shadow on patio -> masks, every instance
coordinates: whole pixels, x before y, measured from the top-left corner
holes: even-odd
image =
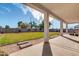
[[[79,41],[73,39],[65,36],[61,36],[68,39],[76,43],[79,43]]]
[[[53,56],[50,45],[49,41],[48,43],[44,43],[43,47],[42,56]]]

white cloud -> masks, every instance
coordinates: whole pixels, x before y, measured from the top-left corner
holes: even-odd
[[[2,7],[5,11],[10,12],[11,10],[7,7]]]
[[[26,9],[22,7],[21,7],[23,12],[24,12],[25,15],[27,13],[27,9]]]
[[[4,9],[2,10],[0,10],[0,14],[4,14],[6,12],[10,12],[11,11],[8,7],[0,6],[1,9]]]
[[[39,11],[34,9],[27,6],[27,7],[32,13],[35,18],[37,18],[38,21],[39,19],[39,17],[42,16],[43,18],[43,13],[39,12]]]
[[[28,8],[27,10],[26,6],[24,6],[21,4],[20,3],[20,7],[24,13],[25,14],[27,14]]]
[[[49,20],[50,22],[55,19],[53,17],[49,17]]]
[[[29,7],[30,6],[24,6],[23,4],[13,3],[13,5],[14,5],[22,10],[24,14],[27,14],[28,9],[39,22],[39,17],[42,16],[43,18],[43,14],[40,12],[34,9]]]
[[[24,4],[13,3],[13,5],[14,5],[18,8],[19,8],[24,12],[22,13],[26,14],[28,10],[27,6],[22,5]]]
[[[20,8],[23,12],[25,15],[27,13],[27,9],[23,4],[13,3],[13,5],[14,5],[18,8]]]
[[[63,28],[66,28],[66,23],[63,23]]]

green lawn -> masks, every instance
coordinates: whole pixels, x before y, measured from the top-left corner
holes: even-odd
[[[44,33],[42,32],[26,32],[24,33],[9,33],[0,35],[0,45],[4,45],[18,42],[27,40],[31,40],[35,39],[42,38],[44,37]],[[49,32],[50,37],[52,34],[52,36],[60,34],[57,32]]]

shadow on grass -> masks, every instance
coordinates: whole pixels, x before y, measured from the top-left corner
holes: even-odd
[[[51,49],[50,44],[49,42],[45,43],[44,43],[43,47],[42,56],[53,56]]]

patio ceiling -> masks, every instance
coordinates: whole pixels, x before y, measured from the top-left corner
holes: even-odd
[[[31,5],[38,7],[39,9],[37,10],[41,10],[41,9],[45,11],[58,18],[61,20],[62,20],[67,23],[79,23],[79,4],[77,3],[30,3],[26,5],[30,5],[33,6]]]
[[[77,4],[73,3],[72,4],[70,3],[41,3],[41,5],[48,9],[50,11],[64,20],[65,22],[70,23],[79,23],[79,4],[75,3]]]

